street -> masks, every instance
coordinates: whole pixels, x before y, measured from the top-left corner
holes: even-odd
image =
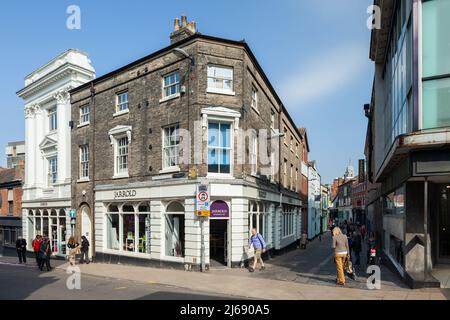
[[[56,268],[51,272],[41,272],[35,267],[33,259],[29,261],[28,265],[18,265],[15,263],[1,262],[7,260],[13,260],[9,258],[0,258],[0,300],[206,300],[225,299],[227,300],[239,298],[230,296],[218,295],[157,284],[108,278],[83,274],[81,278],[81,290],[68,290],[66,284],[68,276],[63,269]]]
[[[27,265],[18,265],[16,256],[0,257],[0,299],[45,299],[49,300],[72,299],[104,299],[109,300],[124,299],[128,300],[139,299],[162,300],[178,299],[207,300],[216,299],[280,299],[297,300],[388,299],[406,299],[435,300],[450,299],[449,289],[428,289],[412,290],[405,286],[400,278],[383,265],[381,269],[381,290],[369,290],[366,285],[366,275],[364,271],[365,259],[363,256],[357,280],[348,279],[345,289],[335,286],[335,269],[332,257],[330,234],[326,234],[321,238],[309,243],[306,250],[294,250],[266,261],[266,270],[250,273],[245,269],[213,268],[207,273],[191,272],[112,264],[94,263],[79,266],[81,270],[81,290],[68,290],[65,284],[69,276],[66,272],[67,262],[58,260],[52,261],[55,270],[51,272],[40,272],[35,266],[35,261],[30,258]]]

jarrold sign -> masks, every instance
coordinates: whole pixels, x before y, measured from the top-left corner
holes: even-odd
[[[123,190],[119,191],[115,191],[114,194],[114,199],[125,199],[132,198],[136,197],[137,193],[137,191],[135,190]]]

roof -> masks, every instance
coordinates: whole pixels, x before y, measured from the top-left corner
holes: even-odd
[[[308,153],[309,151],[310,153],[310,149],[307,135],[307,129],[303,127],[299,128],[298,129],[298,130],[302,138],[304,138],[306,143]]]
[[[146,56],[108,73],[82,85],[69,91],[71,95],[72,95],[111,78],[120,73],[133,67],[138,66],[156,57],[172,50],[182,45],[198,40],[205,40],[219,42],[243,47],[247,52],[250,58],[255,65],[261,76],[281,108],[284,112],[294,128],[297,128],[293,120],[284,105],[256,58],[249,46],[244,40],[239,41],[205,35],[197,32],[197,33],[180,41],[174,43],[164,48],[154,52]],[[297,133],[301,134],[297,129]],[[308,150],[309,152],[309,145]]]
[[[21,168],[20,167],[16,167],[16,168],[0,170],[0,185],[2,184],[6,184],[11,182],[20,181],[22,180],[21,172]]]

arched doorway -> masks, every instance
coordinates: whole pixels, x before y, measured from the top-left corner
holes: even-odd
[[[90,245],[89,250],[89,256],[90,260],[92,258],[93,250],[93,241],[92,228],[92,224],[90,212],[90,208],[88,206],[84,205],[81,209],[81,236],[85,236],[88,240]]]

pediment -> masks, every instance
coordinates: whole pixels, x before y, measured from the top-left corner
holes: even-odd
[[[56,150],[58,144],[57,140],[54,139],[47,136],[46,136],[43,141],[39,144],[39,148],[42,150],[46,150],[51,148],[55,148]]]
[[[210,107],[202,108],[201,112],[202,114],[218,116],[234,118],[239,118],[241,117],[241,113],[233,109],[225,107],[216,107],[212,106]]]

